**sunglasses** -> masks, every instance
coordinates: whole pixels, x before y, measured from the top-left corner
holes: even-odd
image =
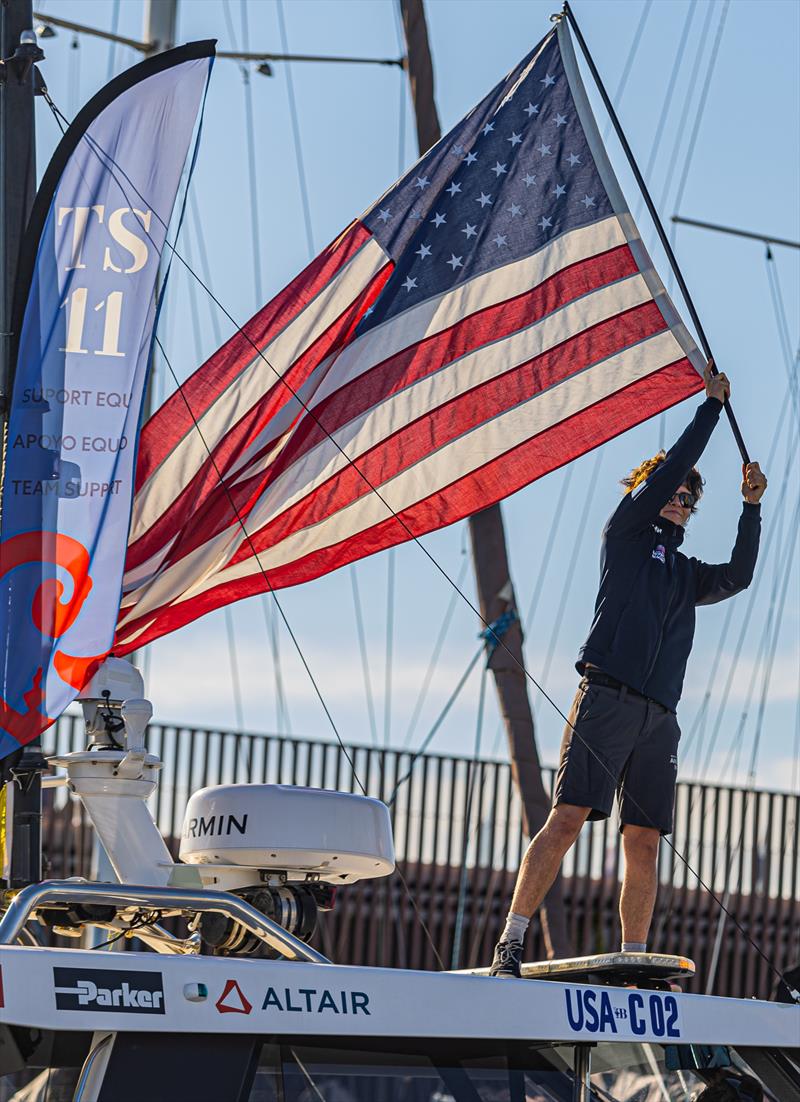
[[[694,494],[686,492],[677,492],[670,498],[670,502],[668,504],[676,500],[684,508],[690,508],[696,504],[697,498]]]

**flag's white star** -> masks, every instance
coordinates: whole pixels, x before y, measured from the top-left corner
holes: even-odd
[[[430,185],[430,182],[426,176],[421,177],[417,177],[416,181],[414,186],[422,191],[428,186]]]
[[[548,73],[540,82],[544,85],[545,88],[551,86],[555,84],[555,77],[549,74]]]
[[[498,160],[493,168],[491,168],[490,171],[494,172],[498,179],[501,174],[505,174],[507,172],[507,168],[506,164],[501,164]]]
[[[551,154],[551,146],[547,145],[542,141],[538,147],[535,147],[540,153],[542,157],[546,156]]]
[[[374,311],[376,306],[372,305],[365,311],[364,316],[365,318],[370,316]]]
[[[408,276],[402,285],[406,290],[408,292],[413,289],[417,287],[417,279]]]
[[[523,179],[523,181],[528,188],[536,182],[536,176],[533,174],[527,173]]]
[[[377,218],[384,223],[387,223],[391,216],[391,213],[389,209],[380,209]]]
[[[446,222],[446,216],[438,212],[434,214],[434,218],[430,220],[433,225],[438,228]]]
[[[521,214],[521,207],[513,203],[507,210],[513,218]]]
[[[453,198],[456,194],[461,192],[461,185],[453,181],[450,186],[446,190]]]
[[[430,256],[432,251],[430,247],[423,243],[422,243],[420,247],[415,254],[419,256],[421,260],[425,258],[425,257]]]
[[[482,192],[479,198],[475,201],[479,202],[483,209],[487,205],[491,205],[492,201],[491,195],[488,195]]]
[[[417,221],[422,220],[423,216],[421,212],[417,209],[412,211],[410,215],[410,218]]]
[[[580,156],[571,153],[568,158],[570,166],[574,166],[581,163]]]
[[[542,216],[541,220],[537,223],[542,230],[550,227],[552,223],[550,219],[544,216]]]
[[[587,210],[591,207],[595,206],[595,197],[587,194],[581,201]]]
[[[465,234],[465,235],[468,240],[472,237],[477,235],[477,230],[476,226],[471,224],[467,223],[461,232]]]
[[[555,118],[555,124],[557,128],[567,124],[567,117],[557,112]]]
[[[492,240],[497,245],[495,246],[499,247],[507,245],[507,239],[506,235],[502,235],[498,233]]]
[[[446,263],[451,266],[452,270],[454,271],[458,268],[463,266],[462,261],[462,257],[458,257],[451,253],[451,257]]]
[[[482,132],[484,136],[487,136],[490,132],[494,130],[494,123],[490,122],[484,127]]]
[[[464,163],[468,165],[472,164],[478,159],[478,155],[473,152],[469,152],[464,159]]]
[[[564,194],[566,190],[565,186],[557,184],[552,194],[558,199]]]
[[[527,107],[523,110],[528,116],[530,118],[535,115],[539,113],[539,104],[534,105],[534,104],[529,103]]]
[[[506,140],[511,143],[513,149],[518,143],[519,145],[522,141],[522,136],[515,132]]]
[[[464,146],[458,144],[453,147],[451,152],[457,156],[461,156],[464,151]]]

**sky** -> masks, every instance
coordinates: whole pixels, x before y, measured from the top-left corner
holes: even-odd
[[[732,403],[751,454],[768,473],[761,556],[754,585],[732,603],[701,609],[681,706],[681,776],[725,782],[746,780],[752,762],[760,785],[795,792],[800,784],[800,566],[798,562],[799,408],[789,403],[787,384],[800,337],[800,251],[776,247],[769,262],[762,243],[670,224],[673,213],[800,241],[799,5],[788,0],[575,0],[574,10],[673,242],[718,365],[732,380]],[[238,323],[244,322],[417,159],[411,105],[403,72],[387,66],[272,63],[272,77],[221,59],[213,71],[182,251],[202,272],[206,255],[211,286]],[[425,737],[478,647],[479,621],[413,543],[280,594],[282,608],[344,741],[416,748]],[[599,532],[618,499],[620,477],[663,443],[670,444],[690,419],[699,399],[692,399],[515,494],[503,504],[514,587],[526,624],[526,667],[565,713],[576,688],[575,656],[589,626],[598,579]],[[150,646],[143,659],[156,720],[189,726],[277,731],[330,740],[334,734],[291,639],[267,598],[253,598],[204,618]],[[395,58],[403,52],[393,0],[284,0],[284,38],[277,0],[179,0],[178,42],[215,36],[221,49]],[[439,112],[445,132],[548,31],[556,3],[539,0],[426,0]],[[723,418],[701,462],[707,491],[683,549],[708,561],[725,561],[732,545],[740,506],[738,450]],[[52,98],[68,117],[113,75],[140,59],[135,50],[59,29],[41,66]],[[233,328],[183,270],[173,267],[159,332],[176,374],[184,379],[231,334]],[[478,731],[479,665],[430,745],[443,753],[506,756],[493,693]],[[144,12],[142,0],[46,0],[46,13],[142,40]],[[465,524],[457,524],[422,541],[443,569],[475,599]],[[537,740],[544,763],[555,764],[564,720],[534,690]],[[42,99],[37,100],[37,157],[40,176],[59,138],[55,123]],[[244,75],[252,92],[256,204],[249,190]],[[609,152],[634,213],[641,204],[619,147],[609,138]],[[639,223],[664,278],[668,270],[646,214]],[[270,631],[276,632],[286,709],[279,708]],[[153,386],[159,402],[174,386],[161,362]],[[783,299],[786,326],[782,342],[771,286]],[[355,595],[362,615],[368,670],[362,663]],[[764,662],[765,640],[774,637],[774,662]],[[601,132],[608,122],[592,92]],[[679,62],[672,97],[665,94]]]

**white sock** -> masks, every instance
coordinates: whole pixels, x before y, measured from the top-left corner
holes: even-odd
[[[522,943],[528,926],[530,921],[529,917],[509,912],[500,940],[506,942],[512,941]]]
[[[622,941],[621,952],[646,952],[646,943],[640,943],[626,942]]]

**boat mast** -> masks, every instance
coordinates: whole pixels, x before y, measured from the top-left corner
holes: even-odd
[[[523,667],[522,630],[519,619],[515,618],[503,636],[503,646],[496,646],[489,659],[507,735],[512,772],[521,799],[525,832],[532,837],[544,824],[550,809],[550,800],[543,783],[532,714]],[[469,517],[472,552],[481,615],[487,623],[493,623],[505,613],[516,612],[516,600],[511,580],[502,512],[499,502]],[[423,0],[399,0],[407,50],[407,68],[416,120],[419,150],[421,155],[441,138],[441,131],[434,96],[434,77]],[[562,880],[560,873],[541,908],[541,923],[548,957],[570,955],[563,902]]]

